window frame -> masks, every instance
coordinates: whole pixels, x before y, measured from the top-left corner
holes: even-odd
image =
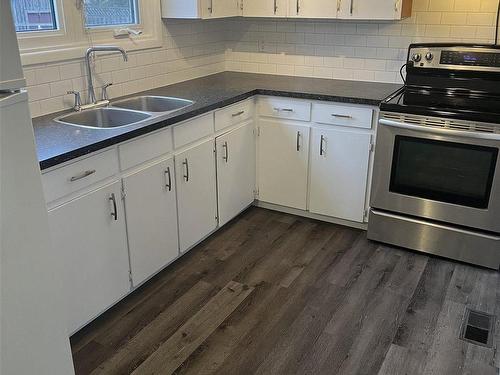
[[[57,30],[18,32],[18,39],[22,64],[29,65],[75,59],[83,57],[86,49],[91,45],[117,45],[128,51],[161,47],[162,43],[162,24],[160,8],[160,0],[137,0],[137,9],[139,20],[139,24],[127,25],[100,26],[87,28],[84,24],[83,8],[78,6],[79,2],[74,0],[54,0],[58,27]],[[141,35],[129,37],[113,37],[114,30],[127,27],[142,31]]]

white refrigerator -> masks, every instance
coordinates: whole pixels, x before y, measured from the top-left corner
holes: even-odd
[[[55,255],[50,242],[47,212],[43,194],[39,167],[36,152],[27,94],[22,88],[25,84],[9,0],[0,0],[0,375],[33,374],[42,375],[65,375],[74,373],[68,337],[65,333],[60,298],[61,282],[51,269]]]

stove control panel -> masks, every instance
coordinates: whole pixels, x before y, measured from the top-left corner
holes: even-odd
[[[408,61],[413,67],[427,69],[425,68],[481,71],[500,72],[500,49],[486,46],[435,45],[431,44],[420,44],[410,46],[408,57]]]

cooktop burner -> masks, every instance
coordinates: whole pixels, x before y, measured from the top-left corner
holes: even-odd
[[[458,89],[442,90],[436,90],[412,87],[406,86],[384,101],[381,105],[381,111],[387,111],[452,118],[464,120],[500,123],[500,95],[491,95],[479,92]]]
[[[381,105],[381,111],[397,112],[483,122],[500,123],[500,46],[466,44],[462,45],[450,44],[410,44],[406,68],[406,82],[404,87],[384,101]]]

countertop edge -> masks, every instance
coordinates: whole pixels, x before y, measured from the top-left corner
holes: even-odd
[[[43,160],[39,160],[40,168],[42,171],[77,158],[81,157],[118,144],[179,123],[204,114],[211,111],[231,105],[257,95],[262,95],[286,97],[297,99],[302,99],[337,102],[375,106],[379,106],[384,99],[379,99],[381,100],[322,94],[305,93],[267,89],[254,89],[244,93],[217,102],[207,106],[174,116],[156,123],[115,136],[109,138],[103,141],[101,141]]]

